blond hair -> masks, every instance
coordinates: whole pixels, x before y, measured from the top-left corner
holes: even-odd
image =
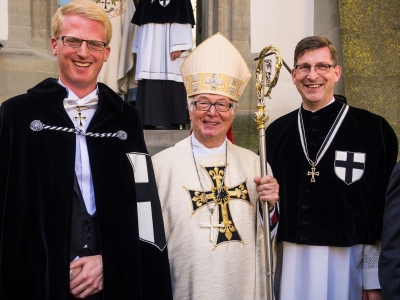
[[[104,27],[106,38],[106,42],[107,46],[110,43],[112,35],[112,27],[109,19],[103,9],[102,9],[97,5],[93,2],[88,0],[75,0],[61,7],[60,7],[54,15],[52,19],[52,35],[54,38],[58,38],[64,21],[64,17],[68,15],[77,15],[89,19],[100,22]]]

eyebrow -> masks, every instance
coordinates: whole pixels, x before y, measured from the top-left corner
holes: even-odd
[[[334,63],[332,62],[318,62],[314,64],[316,65],[323,64],[327,64],[331,65]],[[297,63],[297,65],[311,65],[310,63],[306,62],[302,63]]]

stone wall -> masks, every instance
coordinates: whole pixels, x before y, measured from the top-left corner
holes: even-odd
[[[350,104],[376,113],[385,117],[395,130],[398,137],[400,137],[400,32],[400,0],[367,1],[359,0],[339,0],[340,16],[342,31],[343,57],[346,95]]]
[[[343,77],[336,87],[335,92],[346,96],[350,104],[385,116],[400,137],[399,105],[400,87],[400,0],[369,1],[357,0],[319,0],[313,2],[314,9],[304,8],[310,15],[306,17],[313,21],[313,34],[325,36],[332,40],[339,51],[343,68]],[[47,77],[58,77],[58,64],[50,49],[50,21],[56,9],[56,0],[21,0],[8,2],[8,38],[0,52],[0,103],[9,98],[21,93]],[[251,0],[196,0],[202,20],[197,28],[198,42],[219,31],[227,37],[240,52],[246,61],[253,77],[243,95],[234,124],[235,140],[238,145],[257,151],[258,143],[256,127],[251,115],[255,109],[256,94],[254,77],[256,50],[252,51],[251,47],[253,40],[251,22]],[[279,13],[271,6],[280,4],[265,0],[257,2],[257,9],[265,12],[266,17],[277,16],[289,28],[284,29],[282,25],[267,21],[268,27],[260,26],[256,30],[263,31],[273,26],[277,33],[286,37],[292,32],[299,14],[294,14],[287,8],[279,8]],[[294,103],[285,102],[287,97],[280,96],[280,88],[289,89],[290,77],[283,68],[279,82],[271,97],[280,98],[282,109],[292,110],[293,105],[298,105],[300,98],[291,99]],[[291,49],[284,56],[290,66],[294,47],[290,38],[288,44],[283,46]],[[309,1],[303,5],[311,5]]]
[[[50,43],[50,27],[51,17],[56,10],[56,1],[52,0],[21,0],[17,1],[8,1],[8,8],[9,30],[8,39],[0,53],[0,103],[11,97],[22,93],[47,77],[58,77],[58,66],[57,61],[51,52]]]

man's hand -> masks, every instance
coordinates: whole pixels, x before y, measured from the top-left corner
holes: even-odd
[[[363,290],[362,300],[383,300],[380,290]]]
[[[77,268],[81,268],[81,270],[76,276],[71,279],[70,284],[70,289],[71,293],[77,298],[82,299],[89,295],[92,295],[102,290],[103,288],[103,272],[102,255],[96,255],[94,256],[89,256],[78,259],[70,263],[70,270]]]
[[[180,57],[181,53],[181,51],[173,51],[171,54],[171,60],[174,61],[176,59]]]
[[[265,201],[269,203],[270,210],[274,206],[277,201],[279,197],[279,186],[275,178],[271,176],[267,175],[263,177],[256,176],[253,181],[257,184],[257,188],[258,196],[261,201]]]

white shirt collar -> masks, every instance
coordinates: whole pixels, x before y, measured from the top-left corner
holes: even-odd
[[[310,110],[304,107],[304,104],[303,107],[306,111],[309,111],[313,113],[321,109],[326,107],[327,106],[331,104],[335,101],[335,100],[334,96],[331,101],[323,107],[317,110]]]
[[[66,86],[62,83],[61,79],[59,77],[58,82],[58,83],[67,89],[68,95],[65,99],[74,100],[78,100],[80,99],[92,97],[98,95],[98,85],[96,85],[96,88],[90,93],[84,97],[80,98],[71,90]]]
[[[198,156],[203,156],[211,154],[225,153],[226,149],[226,140],[227,138],[226,137],[224,141],[219,147],[213,148],[208,148],[199,142],[195,137],[193,133],[192,133],[191,137],[193,145],[193,150],[195,155]]]

